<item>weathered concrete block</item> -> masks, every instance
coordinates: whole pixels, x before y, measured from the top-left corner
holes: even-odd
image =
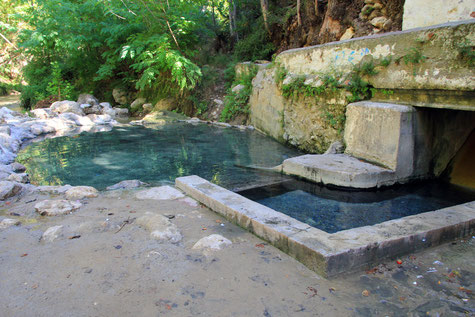
[[[301,75],[338,72],[346,73],[360,63],[373,61],[379,73],[368,77],[368,81],[374,88],[389,89],[430,89],[471,91],[475,89],[475,72],[472,66],[463,58],[460,51],[461,47],[472,47],[475,42],[475,22],[465,21],[463,22],[453,22],[438,26],[399,32],[393,32],[379,35],[357,38],[341,42],[336,42],[302,48],[287,50],[277,56],[276,62],[281,64],[289,72],[296,75]],[[384,58],[391,60],[388,66],[378,66]]]
[[[404,11],[402,29],[407,30],[413,28],[431,26],[448,22],[472,19],[471,15],[474,8],[474,4],[473,0],[406,0],[404,4]]]
[[[278,248],[299,260],[309,268],[324,276],[330,276],[378,264],[382,259],[411,253],[423,248],[436,245],[452,239],[469,235],[475,231],[475,202],[468,203],[439,210],[393,220],[374,225],[345,230],[330,234],[301,222],[211,183],[197,176],[188,176],[176,179],[176,186],[214,211],[223,215],[227,218],[260,237],[268,241]]]
[[[346,154],[385,166],[393,170],[401,177],[407,177],[413,174],[414,150],[414,122],[413,118],[416,110],[412,107],[394,104],[376,103],[364,101],[347,105],[345,133],[344,138],[346,145]]]
[[[287,174],[302,177],[313,182],[353,188],[370,188],[379,187],[396,183],[398,179],[394,171],[361,161],[353,157],[343,154],[329,154],[327,155],[304,155],[288,159],[283,162],[283,172]]]

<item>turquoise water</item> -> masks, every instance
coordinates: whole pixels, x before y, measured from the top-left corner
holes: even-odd
[[[74,137],[58,137],[29,145],[19,153],[17,160],[26,166],[32,182],[38,185],[87,185],[102,189],[123,180],[136,179],[153,184],[173,183],[176,177],[191,175],[198,175],[214,183],[233,190],[254,184],[278,181],[283,176],[237,167],[252,165],[264,167],[271,167],[282,163],[284,159],[302,154],[297,151],[286,147],[256,131],[223,128],[204,124],[173,123],[152,128],[136,126],[114,128],[111,132],[83,133]]]
[[[295,180],[275,185],[256,188],[240,192],[239,194],[292,217],[329,233],[333,233],[342,230],[380,223],[386,221],[435,210],[475,200],[475,192],[466,190],[438,181],[428,181],[420,183],[398,186],[371,191],[346,191]]]

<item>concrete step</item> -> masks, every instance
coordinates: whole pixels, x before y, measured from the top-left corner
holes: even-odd
[[[283,173],[298,176],[313,182],[353,188],[372,188],[395,184],[398,180],[395,171],[371,164],[345,154],[324,154],[322,155],[304,155],[288,159],[283,162]]]

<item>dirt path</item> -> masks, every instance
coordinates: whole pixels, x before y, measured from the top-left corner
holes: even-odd
[[[0,316],[281,316],[465,316],[475,313],[473,301],[474,279],[475,239],[460,240],[403,258],[400,266],[393,260],[385,262],[372,271],[354,273],[328,280],[320,277],[289,256],[202,206],[179,200],[169,201],[137,200],[134,191],[102,192],[99,197],[84,201],[84,206],[72,214],[55,217],[42,217],[35,214],[33,206],[37,202],[50,196],[36,193],[0,203],[0,218],[7,217],[22,220],[22,225],[0,230]],[[178,243],[160,243],[133,221],[147,211],[167,215],[183,234],[183,240]],[[215,233],[230,239],[233,244],[217,251],[199,251],[191,248],[199,239]],[[64,234],[53,242],[39,241],[45,229],[55,225],[63,225]]]
[[[11,109],[12,110],[20,112],[21,111],[20,102],[20,95],[9,95],[7,96],[0,96],[0,107],[5,107],[5,106]]]

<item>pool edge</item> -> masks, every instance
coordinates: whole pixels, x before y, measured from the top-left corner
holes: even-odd
[[[323,276],[328,277],[360,269],[376,263],[385,258],[390,258],[417,251],[421,249],[437,245],[449,240],[470,235],[475,232],[475,201],[438,210],[388,221],[379,224],[341,231],[331,234],[315,228],[288,216],[207,181],[197,176],[178,177],[175,181],[176,186],[190,196],[231,221],[270,243],[298,260],[310,269]]]

